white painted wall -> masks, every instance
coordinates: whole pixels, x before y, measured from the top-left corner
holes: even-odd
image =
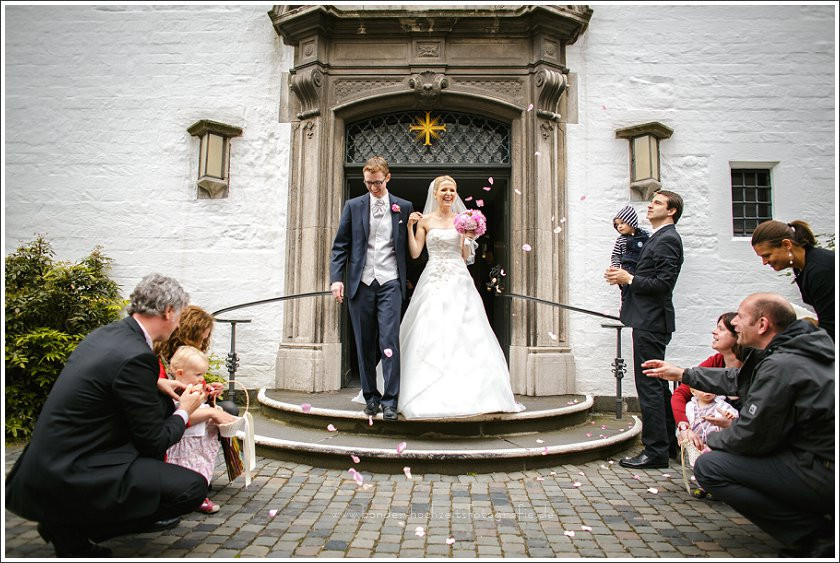
[[[144,273],[156,271],[179,278],[197,304],[211,310],[284,293],[285,239],[290,128],[278,122],[282,73],[290,69],[292,52],[273,31],[265,6],[181,6],[5,6],[5,253],[40,232],[49,237],[61,259],[79,259],[99,243],[114,260],[114,276],[127,295]],[[685,196],[687,207],[679,226],[687,253],[676,294],[677,328],[668,357],[689,365],[711,354],[709,333],[719,312],[735,308],[741,297],[755,290],[777,290],[801,304],[796,288],[761,264],[745,240],[730,236],[729,161],[779,161],[773,173],[775,215],[781,219],[807,218],[818,232],[836,232],[834,146],[834,8],[830,6],[648,6],[596,5],[589,29],[568,51],[568,66],[578,77],[579,123],[568,125],[570,290],[571,304],[617,313],[619,292],[601,281],[616,234],[610,225],[613,214],[628,201],[628,142],[614,137],[615,129],[649,121],[661,121],[676,131],[661,147],[663,185]],[[230,198],[220,200],[196,199],[197,141],[185,129],[201,118],[243,127],[243,136],[233,140]],[[237,328],[242,378],[250,388],[273,384],[276,351],[281,338],[282,304],[230,313],[254,322]],[[577,390],[612,395],[613,333],[600,328],[600,322],[572,313],[570,336],[578,368]],[[226,327],[214,335],[213,351],[224,357],[230,344]],[[623,389],[634,395],[631,371]],[[629,331],[625,337],[624,356],[630,358]]]
[[[283,293],[290,125],[278,123],[281,74],[290,68],[292,51],[281,44],[266,13],[271,6],[5,6],[6,167],[5,174],[5,253],[42,232],[52,242],[59,259],[78,260],[99,243],[114,261],[113,275],[126,297],[144,274],[155,271],[179,279],[195,303],[211,311],[238,303],[279,295]],[[186,129],[201,118],[243,127],[243,135],[232,142],[230,198],[196,199],[198,141]],[[282,326],[282,306],[270,306],[235,313],[254,321],[238,328],[238,345],[250,386],[274,382],[274,362]],[[229,348],[228,328],[217,327],[212,351],[224,356]]]
[[[616,234],[610,223],[613,216],[629,200],[628,140],[614,138],[616,129],[657,120],[675,130],[673,136],[661,144],[662,186],[681,194],[687,206],[677,227],[684,241],[685,260],[675,293],[677,329],[666,356],[682,365],[695,365],[712,354],[710,333],[720,313],[735,309],[742,298],[754,291],[776,291],[803,306],[798,290],[791,280],[760,264],[747,239],[731,236],[730,161],[778,162],[772,173],[774,218],[782,220],[806,219],[817,233],[836,232],[835,117],[835,6],[648,6],[596,5],[588,31],[567,50],[567,66],[578,75],[579,124],[568,126],[569,196],[570,301],[579,306],[618,313],[618,290],[601,282]],[[600,322],[572,314],[570,336],[578,367],[578,390],[607,396],[615,391],[610,369],[615,344],[614,332],[600,328]],[[625,332],[623,357],[633,360],[629,330]],[[633,395],[632,367],[628,367],[624,390]],[[646,215],[644,202],[634,204],[642,219]],[[601,260],[582,258],[601,255]]]

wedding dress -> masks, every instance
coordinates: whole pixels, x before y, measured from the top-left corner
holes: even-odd
[[[428,231],[426,237],[429,258],[400,326],[401,381],[397,409],[406,419],[463,417],[496,412],[520,412],[526,408],[516,402],[511,389],[509,372],[505,358],[486,316],[482,300],[474,285],[461,254],[461,235],[454,229],[435,228]],[[377,387],[383,389],[382,372],[377,367]],[[364,404],[361,394],[352,400]]]

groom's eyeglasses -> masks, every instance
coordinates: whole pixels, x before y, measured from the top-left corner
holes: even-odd
[[[363,183],[368,187],[377,187],[377,188],[381,186],[385,183],[385,180],[380,180],[370,181],[364,180]]]

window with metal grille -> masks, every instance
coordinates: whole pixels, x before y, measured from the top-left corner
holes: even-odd
[[[732,203],[733,231],[734,236],[751,236],[758,224],[772,218],[771,189],[770,169],[731,169]]]
[[[445,126],[445,131],[437,130],[440,138],[432,139],[430,145],[424,145],[424,138],[410,128],[426,118],[426,111],[412,111],[382,115],[346,125],[345,165],[362,164],[373,155],[383,156],[391,166],[449,163],[465,166],[510,164],[510,125],[476,115],[452,112],[430,112],[432,119],[437,119],[436,124]]]

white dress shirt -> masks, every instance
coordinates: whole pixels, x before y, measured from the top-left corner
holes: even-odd
[[[382,199],[369,195],[370,204],[369,217],[370,225],[365,264],[361,280],[364,284],[369,285],[375,280],[381,285],[398,277],[398,273],[395,248],[392,237],[393,232],[392,225],[392,212],[390,205],[389,195],[386,193]],[[374,212],[378,201],[382,201],[384,205],[384,214],[380,217],[375,217]]]

